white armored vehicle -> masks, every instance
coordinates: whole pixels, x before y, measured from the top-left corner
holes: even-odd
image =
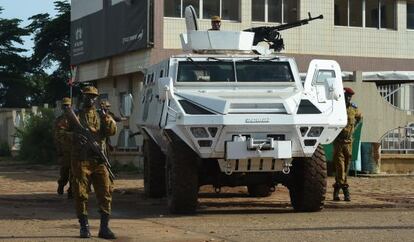
[[[259,55],[259,47],[252,45],[256,42],[253,32],[211,31],[198,31],[196,22],[189,7],[186,11],[188,33],[181,35],[183,48],[193,53],[173,56],[148,69],[140,100],[138,124],[144,136],[144,177],[145,193],[151,197],[167,197],[169,210],[173,213],[191,213],[196,211],[199,186],[212,184],[218,192],[222,186],[247,186],[250,195],[258,197],[269,196],[279,183],[288,187],[293,208],[299,211],[317,211],[323,208],[326,190],[326,164],[323,150],[320,145],[331,143],[347,123],[347,119],[340,67],[334,60],[312,60],[304,82],[300,79],[298,69],[293,58],[271,54]]]

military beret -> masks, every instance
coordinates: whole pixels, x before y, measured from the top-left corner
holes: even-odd
[[[351,89],[353,88],[348,87],[344,87],[344,93],[346,94],[353,95],[356,93]]]

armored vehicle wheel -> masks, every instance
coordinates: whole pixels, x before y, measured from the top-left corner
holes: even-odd
[[[176,214],[190,214],[195,213],[197,205],[198,193],[199,186],[198,185],[198,172],[196,158],[195,154],[187,145],[182,142],[179,142],[168,146],[168,150],[166,172],[167,199],[169,211]]]
[[[260,184],[256,185],[251,185],[247,186],[248,190],[249,196],[254,197],[268,197],[272,194],[271,187],[266,184]]]
[[[288,185],[292,206],[297,211],[310,212],[319,211],[323,208],[325,197],[327,180],[327,173],[325,155],[322,146],[319,146],[311,158],[304,158],[294,159],[292,165],[290,181]]]
[[[145,139],[143,144],[144,162],[144,192],[147,197],[156,198],[164,197],[166,193],[165,184],[165,156],[160,149],[156,143],[151,139]]]

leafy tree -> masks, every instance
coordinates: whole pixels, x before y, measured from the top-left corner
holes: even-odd
[[[30,19],[32,21],[28,28],[34,35],[34,52],[31,58],[31,64],[33,69],[32,84],[45,89],[38,88],[38,92],[33,95],[36,98],[44,97],[40,102],[52,103],[68,95],[69,89],[66,83],[70,76],[70,5],[67,0],[54,1],[55,9],[59,12],[53,19],[48,13],[33,15]],[[48,76],[44,70],[52,68],[53,72]]]
[[[53,129],[55,117],[53,110],[49,109],[40,109],[39,114],[33,114],[26,120],[24,125],[22,129],[17,130],[17,136],[21,139],[20,144],[19,159],[26,160],[32,163],[51,163],[56,161],[55,147],[53,140]]]
[[[27,59],[21,55],[21,54],[27,50],[15,46],[18,44],[23,44],[22,36],[28,35],[28,31],[26,29],[19,27],[21,20],[17,19],[5,19],[0,17],[0,107],[25,107],[28,105],[26,98],[21,98],[27,96],[30,91],[29,87],[23,78],[28,70]],[[3,10],[0,6],[0,15]]]

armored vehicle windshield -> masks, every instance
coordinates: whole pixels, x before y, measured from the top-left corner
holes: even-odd
[[[294,82],[293,76],[289,62],[279,62],[267,60],[262,60],[258,61],[254,60],[241,60],[237,61],[227,60],[221,61],[179,61],[177,81],[180,82]]]

